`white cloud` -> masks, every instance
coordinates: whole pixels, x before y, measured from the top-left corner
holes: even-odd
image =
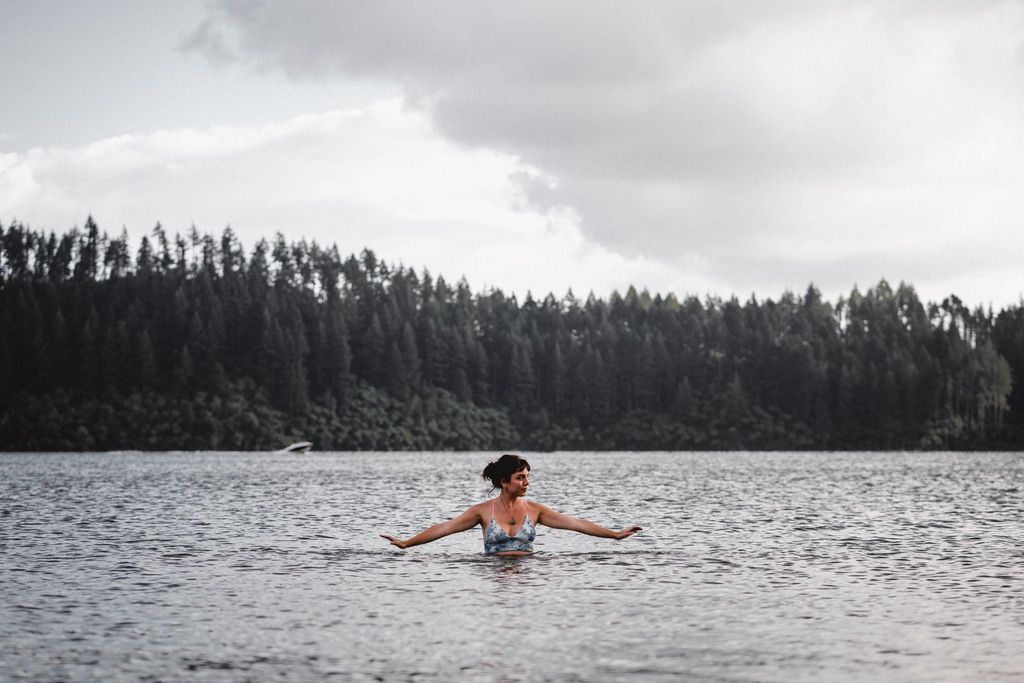
[[[38,230],[64,231],[92,214],[103,229],[116,234],[124,224],[136,239],[160,221],[169,232],[186,231],[193,222],[202,230],[218,233],[229,223],[247,246],[280,230],[290,239],[311,238],[326,246],[336,242],[344,254],[370,247],[384,259],[455,279],[465,274],[473,287],[496,286],[508,292],[563,295],[571,286],[579,296],[591,287],[602,296],[633,283],[706,292],[710,284],[696,277],[684,279],[652,258],[627,258],[584,239],[575,214],[563,207],[527,208],[518,179],[539,174],[513,156],[484,149],[465,149],[437,135],[427,117],[392,99],[363,109],[302,116],[269,125],[163,130],[143,135],[124,135],[73,148],[41,148],[0,155],[0,216],[6,223],[15,218]]]
[[[1019,189],[1024,178],[1024,6],[1015,2],[796,3],[562,2],[331,3],[254,1],[216,3],[189,43],[193,49],[307,82],[375,78],[397,83],[434,118],[439,131],[451,139],[511,154],[558,181],[558,188],[526,182],[535,206],[571,205],[588,240],[631,255],[654,257],[689,275],[696,263],[722,294],[756,291],[764,297],[814,282],[831,295],[886,278],[912,279],[925,297],[942,298],[955,284],[966,301],[1016,302],[1024,283],[1002,264],[1024,258],[1017,232],[1024,215]]]

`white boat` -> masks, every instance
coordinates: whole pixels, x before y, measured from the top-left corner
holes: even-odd
[[[304,453],[308,451],[312,448],[313,444],[308,441],[297,441],[278,451],[284,453]]]

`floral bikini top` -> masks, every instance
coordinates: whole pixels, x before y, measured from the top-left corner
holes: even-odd
[[[494,515],[494,504],[492,500],[492,518],[486,530],[484,538],[484,545],[485,553],[489,555],[506,552],[533,552],[533,542],[536,536],[536,529],[528,514],[517,533],[511,537],[496,521]]]

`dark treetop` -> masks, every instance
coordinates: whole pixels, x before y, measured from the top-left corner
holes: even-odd
[[[259,241],[247,255],[229,227],[218,239],[195,230],[171,237],[158,224],[132,257],[126,232],[111,238],[90,219],[63,235],[37,233],[16,222],[0,229],[0,450],[273,449],[301,436],[322,449],[668,449],[737,449],[1020,448],[1024,443],[1024,393],[1012,378],[1024,376],[1024,303],[999,312],[967,309],[955,295],[938,304],[920,302],[911,285],[881,283],[830,304],[811,286],[802,297],[787,292],[777,301],[662,296],[630,290],[610,297],[518,299],[493,289],[483,292],[382,262],[370,251],[346,258],[313,242]]]

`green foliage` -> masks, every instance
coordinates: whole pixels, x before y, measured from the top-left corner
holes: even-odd
[[[368,250],[345,258],[312,242],[259,241],[248,257],[230,228],[218,238],[195,231],[170,237],[159,224],[141,240],[133,261],[126,232],[112,239],[90,219],[64,235],[35,233],[16,223],[0,229],[0,449],[272,449],[299,437],[314,441],[319,449],[400,450],[449,449],[664,449],[1019,448],[1024,439],[1024,303],[1000,312],[970,311],[956,297],[925,305],[907,283],[893,289],[887,282],[829,304],[812,285],[801,298],[787,292],[777,301],[661,296],[632,288],[605,301],[594,296],[516,300],[496,290],[473,294],[464,281],[452,288],[443,278],[388,265]]]

